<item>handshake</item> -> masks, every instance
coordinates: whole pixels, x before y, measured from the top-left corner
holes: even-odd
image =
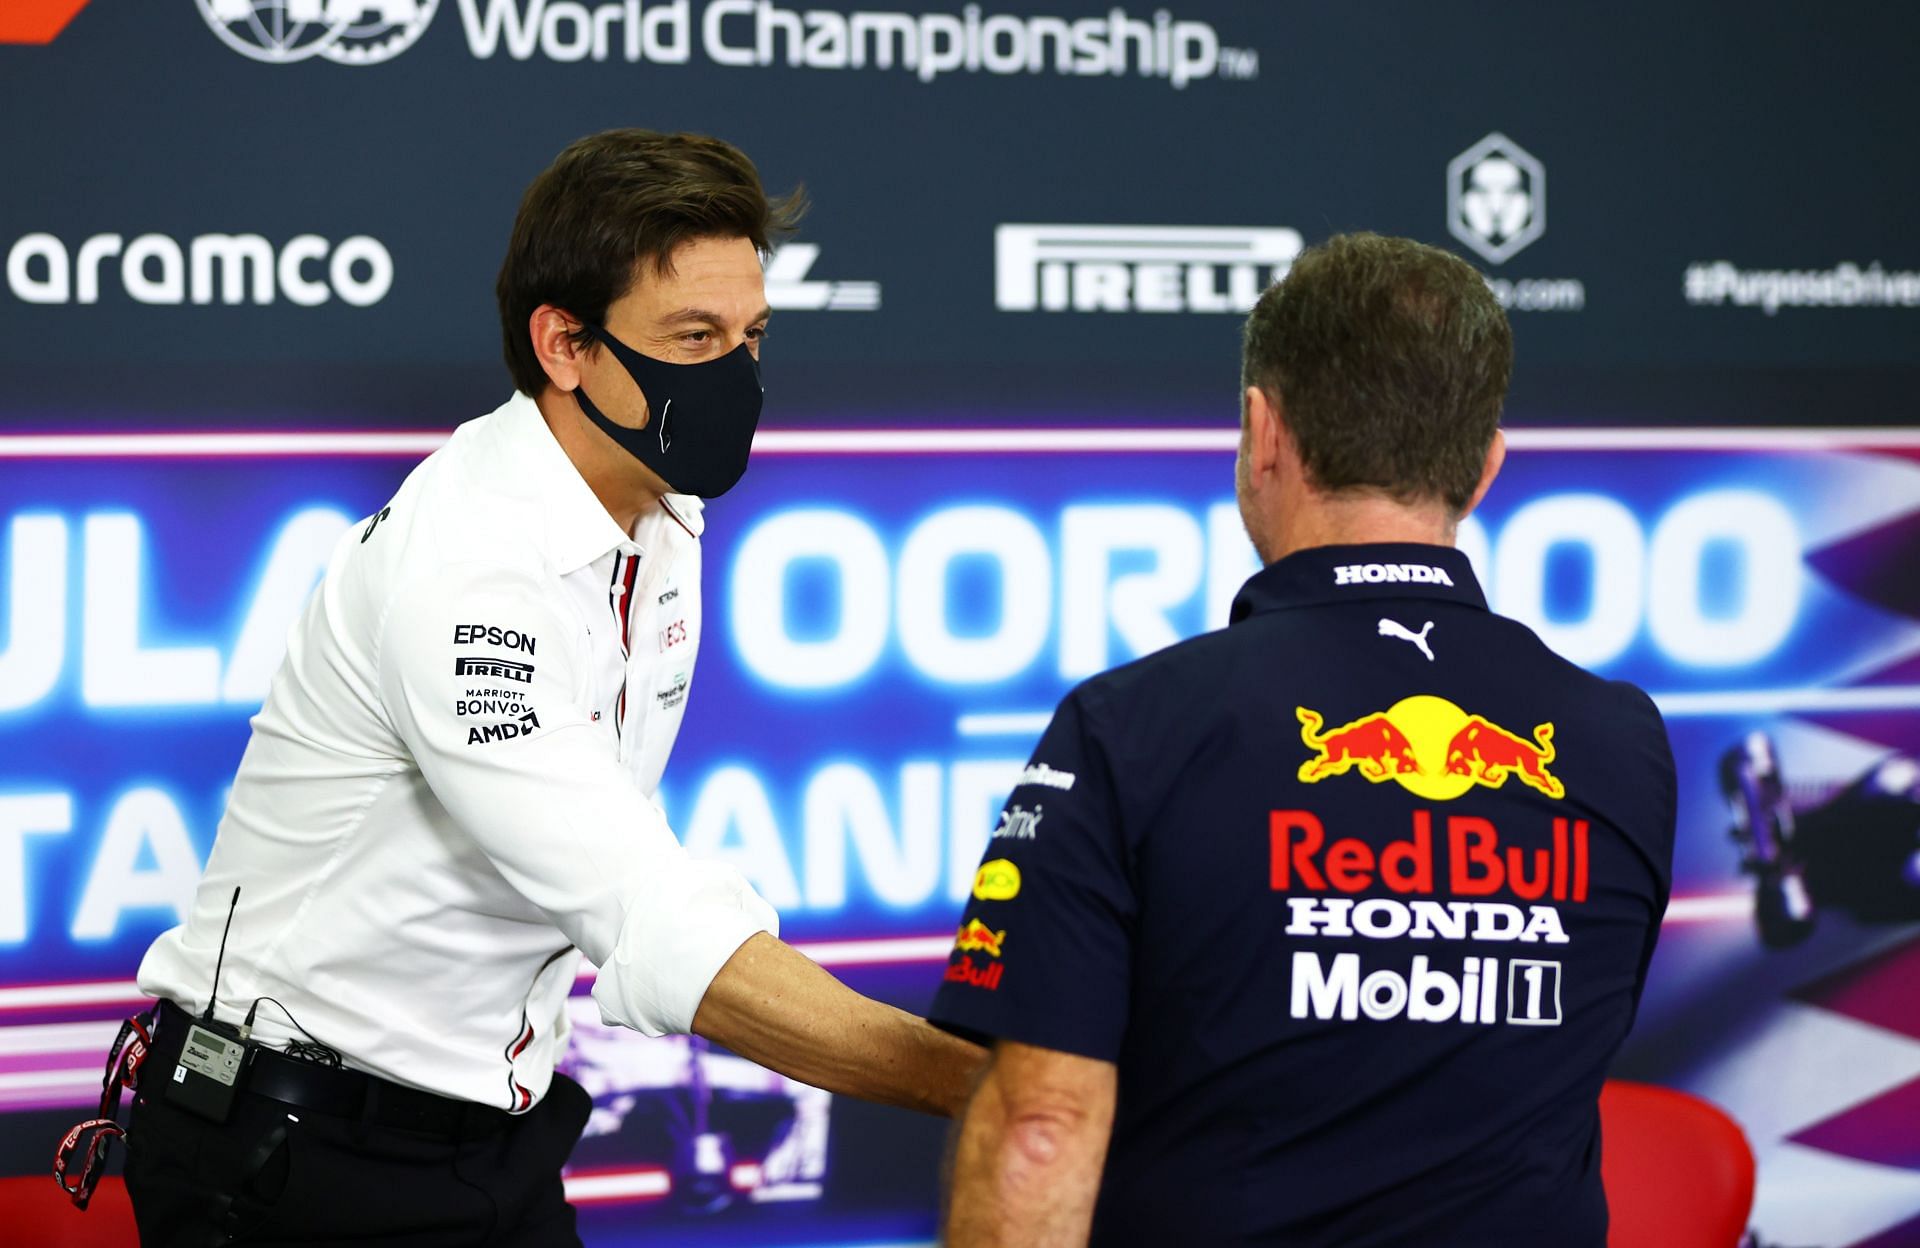
[[[691,1026],[694,1033],[793,1079],[842,1094],[961,1120],[948,1179],[943,1243],[969,1246],[1086,1243],[1111,1124],[1117,1077],[1112,1063],[1004,1040],[991,1052],[911,1014],[860,995],[788,944],[762,931],[748,938],[722,967],[702,999]],[[974,918],[961,930],[955,957],[972,948],[993,951],[1004,937]],[[990,863],[976,885],[976,895],[1010,895]]]
[[[724,965],[703,997],[693,1020],[694,1033],[793,1079],[840,1094],[943,1116],[958,1116],[965,1107],[976,1076],[988,1056],[984,1050],[913,1015],[857,993],[788,944],[763,932],[750,937]]]

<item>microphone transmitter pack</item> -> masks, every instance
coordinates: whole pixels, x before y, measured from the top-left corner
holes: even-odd
[[[253,1047],[245,1039],[241,1029],[215,1020],[214,1011],[226,943],[241,890],[235,887],[216,962],[212,988],[204,1013],[189,1025],[176,1063],[161,1093],[168,1103],[216,1123],[227,1122]]]
[[[190,1026],[168,1083],[163,1088],[163,1096],[169,1103],[216,1123],[227,1122],[238,1090],[238,1081],[246,1066],[251,1047],[234,1035],[219,1034],[231,1029],[225,1024],[196,1022]]]

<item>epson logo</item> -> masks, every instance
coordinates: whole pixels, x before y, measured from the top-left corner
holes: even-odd
[[[1292,228],[1004,224],[996,229],[996,305],[1001,311],[1211,313],[1243,314],[1251,310],[1266,286],[1284,276],[1303,246],[1302,235]]]
[[[1335,567],[1335,583],[1339,585],[1361,583],[1426,583],[1454,586],[1445,569],[1429,565],[1405,564],[1355,564]]]
[[[455,645],[472,645],[485,644],[523,651],[531,656],[536,653],[538,638],[511,628],[476,623],[472,624],[457,624],[454,629],[453,641]]]
[[[297,235],[278,248],[259,234],[202,234],[182,242],[164,234],[146,233],[127,239],[119,234],[96,234],[84,240],[73,254],[56,234],[33,232],[15,241],[6,258],[6,280],[13,295],[23,302],[47,305],[100,303],[104,286],[114,282],[134,302],[152,305],[272,304],[278,296],[299,307],[318,307],[336,298],[353,307],[369,307],[387,297],[393,282],[395,264],[386,246],[368,235],[354,235],[336,245],[316,234]]]

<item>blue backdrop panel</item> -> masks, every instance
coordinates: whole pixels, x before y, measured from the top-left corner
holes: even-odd
[[[967,886],[1007,789],[1056,699],[1084,676],[1217,625],[1254,562],[1231,499],[1231,429],[1114,431],[828,431],[766,436],[747,481],[708,513],[708,632],[663,801],[693,850],[735,862],[782,911],[785,933],[860,988],[917,1009],[931,996]],[[1599,671],[1646,686],[1667,712],[1682,778],[1675,900],[1626,1068],[1710,1093],[1743,1117],[1769,1170],[1790,1176],[1764,1195],[1779,1220],[1849,1229],[1836,1213],[1814,1214],[1793,1168],[1873,1167],[1910,1146],[1910,1124],[1860,1106],[1899,1089],[1899,1040],[1836,1087],[1826,1063],[1776,1066],[1781,1031],[1852,1030],[1886,1000],[1825,975],[1876,955],[1904,966],[1920,896],[1911,858],[1916,792],[1913,648],[1920,642],[1920,606],[1893,563],[1920,523],[1920,451],[1902,435],[1555,435],[1520,433],[1501,484],[1460,535],[1493,600]],[[60,443],[2,440],[0,716],[11,742],[0,822],[0,1096],[20,1170],[37,1160],[41,1135],[97,1095],[97,1057],[132,998],[128,980],[144,948],[186,905],[267,678],[331,544],[383,501],[432,436],[348,442],[382,454],[263,454],[260,434],[222,440],[223,458],[108,435]],[[596,1117],[569,1179],[599,1243],[674,1224],[674,1242],[809,1244],[931,1234],[939,1129],[930,1121],[838,1102],[689,1041],[650,1042],[602,1028],[582,995],[569,1069],[596,1094]],[[1723,756],[1764,735],[1813,836],[1827,807],[1860,799],[1860,783],[1907,807],[1907,848],[1861,879],[1809,875],[1811,925],[1770,951],[1728,805]],[[1802,1138],[1828,1115],[1777,1123],[1782,1093],[1852,1119]],[[688,1142],[703,1121],[726,1145],[703,1159]]]

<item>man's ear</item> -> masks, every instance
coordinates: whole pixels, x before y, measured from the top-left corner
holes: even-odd
[[[1458,518],[1463,519],[1475,509],[1486,495],[1504,464],[1506,447],[1503,430],[1496,429],[1487,451],[1479,481],[1470,499]]]
[[[1285,433],[1283,412],[1278,402],[1259,386],[1248,386],[1245,395],[1249,476],[1256,479],[1273,474],[1279,464]]]
[[[584,349],[576,345],[572,335],[580,329],[580,323],[568,313],[550,304],[542,304],[534,310],[529,319],[529,333],[535,353],[553,386],[563,393],[573,391],[581,382],[579,363]]]

